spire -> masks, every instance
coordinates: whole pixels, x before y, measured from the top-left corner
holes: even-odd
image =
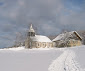
[[[35,36],[35,32],[32,26],[32,25],[31,23],[30,28],[28,34],[28,36]]]
[[[33,28],[31,23],[30,29],[34,29]]]
[[[29,30],[29,32],[35,32],[32,26],[32,23]]]

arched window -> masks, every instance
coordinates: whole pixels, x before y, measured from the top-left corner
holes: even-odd
[[[38,45],[39,46],[40,46],[39,42]]]
[[[40,43],[38,42],[36,43],[38,48],[40,47]]]
[[[43,43],[43,47],[46,47],[46,43]]]

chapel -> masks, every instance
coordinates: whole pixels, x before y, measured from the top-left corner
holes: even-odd
[[[46,36],[40,35],[36,35],[35,31],[32,26],[32,23],[28,32],[26,41],[25,42],[25,47],[28,48],[49,48],[53,47],[53,44],[51,40]]]

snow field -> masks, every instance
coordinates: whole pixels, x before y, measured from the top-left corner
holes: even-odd
[[[7,49],[4,49],[0,50],[0,71],[48,71],[48,68],[50,64],[52,61],[53,60],[58,57],[62,54],[62,51],[55,49],[57,50],[53,49],[49,49],[49,51],[46,47],[46,50],[41,48],[39,49],[29,49],[15,48],[11,49],[13,48],[9,49],[11,50]]]
[[[85,56],[84,58],[85,52],[85,46],[78,46],[80,47],[75,46],[77,47],[67,48],[40,48],[26,49],[23,47],[14,48],[4,49],[0,49],[0,71],[85,71]]]
[[[75,53],[71,50],[68,50],[64,51],[64,53],[60,55],[57,59],[53,61],[51,65],[49,66],[48,71],[84,71],[84,69],[81,69],[78,64],[75,60],[74,57],[75,59]]]

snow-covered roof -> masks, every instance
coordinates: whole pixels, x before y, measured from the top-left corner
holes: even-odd
[[[66,32],[59,35],[54,39],[52,41],[64,40],[65,39],[71,37],[73,37],[73,35],[71,34],[76,33],[77,37],[79,37],[79,39],[82,39],[79,34],[75,31],[70,31],[72,32]]]
[[[60,40],[64,38],[64,34],[61,34],[59,35],[54,39],[52,41]]]
[[[51,41],[63,40],[68,36],[66,35],[71,35],[67,33],[69,32],[65,32],[61,34],[60,34],[54,39]]]
[[[47,36],[37,35],[33,36],[32,36],[29,38],[33,41],[42,42],[52,42]]]

